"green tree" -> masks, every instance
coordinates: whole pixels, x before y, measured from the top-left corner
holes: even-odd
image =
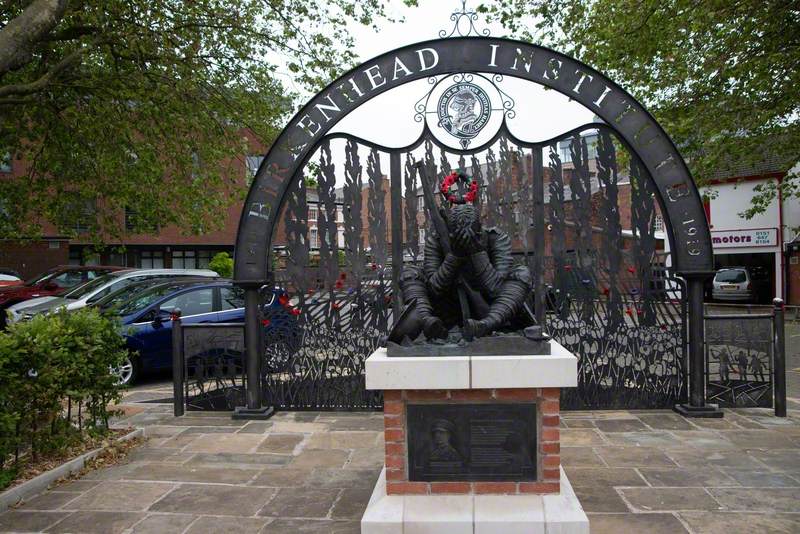
[[[494,0],[483,4],[478,8],[503,24],[513,35],[566,52],[609,75],[645,104],[680,148],[698,182],[702,184],[716,170],[727,170],[761,163],[767,157],[777,158],[788,170],[800,157],[800,4],[791,0],[572,0]],[[766,187],[754,200],[748,216],[763,210],[776,193],[776,187]],[[800,199],[800,177],[792,174],[782,184],[784,195]]]
[[[0,0],[0,157],[7,153],[28,163],[23,177],[4,178],[0,190],[0,238],[36,235],[43,219],[54,222],[64,234],[89,217],[93,236],[118,237],[126,232],[122,211],[129,209],[136,234],[170,223],[199,233],[219,225],[219,210],[243,197],[242,177],[229,173],[234,160],[247,154],[244,130],[249,128],[262,143],[270,144],[290,111],[295,94],[280,82],[290,77],[300,90],[314,89],[355,61],[347,25],[357,23],[369,24],[383,16],[382,0],[329,0],[321,3],[314,0]]]
[[[222,277],[227,278],[233,278],[234,260],[227,252],[220,252],[213,256],[208,267],[212,270],[216,272]]]

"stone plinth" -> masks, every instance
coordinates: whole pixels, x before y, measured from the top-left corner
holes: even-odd
[[[362,520],[362,534],[428,532],[446,533],[535,532],[563,532],[588,533],[588,521],[560,465],[559,399],[560,388],[577,386],[577,358],[558,343],[552,341],[551,354],[520,356],[387,357],[385,349],[379,349],[366,360],[366,388],[384,390],[385,466]]]
[[[559,388],[503,388],[497,389],[445,390],[384,390],[384,403],[386,490],[388,495],[401,494],[503,494],[558,493],[560,476],[559,405]],[[536,457],[536,480],[518,481],[499,480],[471,481],[410,481],[409,472],[408,429],[406,417],[408,404],[427,404],[448,405],[464,403],[501,405],[515,403],[534,403],[536,407],[536,433],[537,438]]]

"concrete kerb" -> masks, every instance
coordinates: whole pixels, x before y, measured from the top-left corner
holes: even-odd
[[[104,448],[100,447],[79,456],[61,465],[5,491],[0,494],[0,513],[17,504],[48,489],[51,484],[57,480],[68,476],[83,469],[88,461],[99,455]],[[114,440],[116,444],[146,435],[145,428],[138,428]]]

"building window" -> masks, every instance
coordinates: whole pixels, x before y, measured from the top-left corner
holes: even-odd
[[[12,173],[13,169],[12,161],[10,153],[6,152],[5,154],[0,155],[0,172],[7,173]]]
[[[89,232],[94,226],[96,222],[96,205],[94,199],[83,199],[72,203],[71,211],[77,212],[77,216],[73,228],[74,231],[79,234]]]
[[[423,228],[419,228],[419,238],[418,242],[420,247],[424,247],[426,238],[426,230],[423,226]]]
[[[664,221],[662,215],[656,214],[654,220],[653,227],[653,231],[656,232],[662,232],[664,229]]]
[[[179,269],[192,269],[196,268],[196,255],[194,250],[177,250],[172,252],[172,268]]]
[[[82,261],[82,250],[74,248],[69,251],[69,256],[68,263],[69,265],[80,266]]]
[[[260,165],[264,158],[264,156],[258,155],[247,155],[246,158],[246,167],[247,165],[248,178],[254,178]]]
[[[316,228],[311,228],[309,233],[310,237],[310,248],[315,249],[319,248],[319,240],[318,229]]]
[[[202,269],[208,268],[210,262],[216,251],[205,250],[201,250],[197,252],[197,268]]]
[[[308,220],[311,221],[317,221],[318,219],[318,209],[316,205],[313,205],[308,207]]]
[[[163,251],[145,251],[140,252],[140,267],[143,268],[152,268],[152,269],[164,267],[164,258]]]

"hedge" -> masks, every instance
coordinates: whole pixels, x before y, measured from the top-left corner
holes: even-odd
[[[40,315],[29,321],[12,324],[5,332],[0,332],[0,479],[9,477],[9,472],[16,470],[20,457],[28,455],[35,461],[41,454],[63,449],[74,444],[88,433],[105,432],[111,414],[107,406],[118,401],[121,395],[116,376],[109,370],[118,367],[128,353],[116,322],[92,309],[73,312],[62,311],[48,316]]]

